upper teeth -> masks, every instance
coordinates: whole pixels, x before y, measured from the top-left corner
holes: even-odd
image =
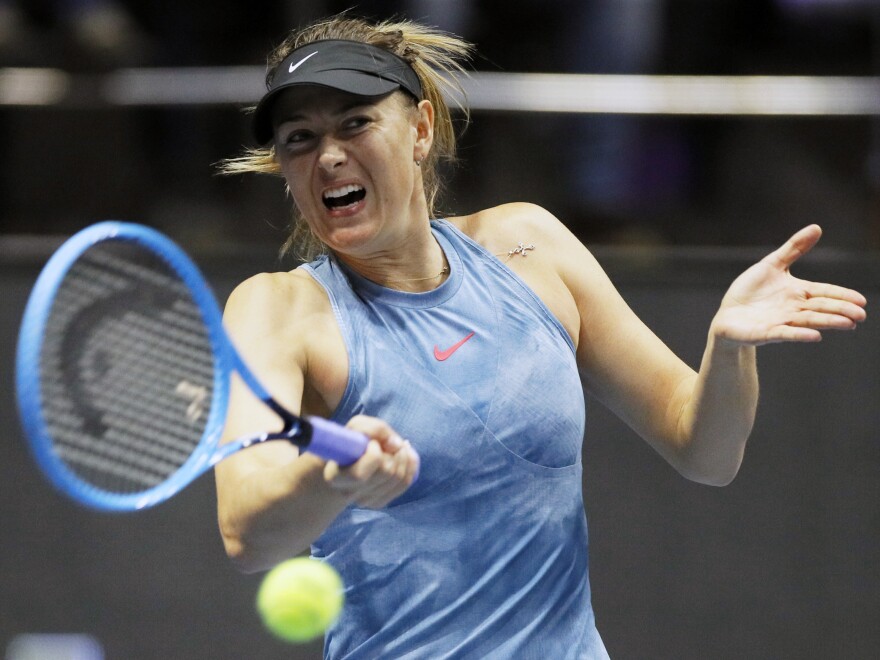
[[[362,190],[362,186],[351,184],[338,188],[326,191],[322,194],[326,198],[337,198],[357,191]]]

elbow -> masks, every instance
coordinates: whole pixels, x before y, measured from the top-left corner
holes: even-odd
[[[248,574],[258,572],[260,569],[246,551],[245,545],[236,539],[228,539],[224,537],[224,545],[227,556],[234,568],[241,573]]]
[[[691,445],[669,457],[672,465],[685,479],[704,485],[718,487],[728,486],[733,482],[739,471],[742,463],[744,452],[744,442],[737,451],[707,452],[703,450],[700,445]]]
[[[741,460],[738,460],[730,464],[724,465],[700,466],[694,466],[682,465],[676,466],[679,473],[687,479],[694,482],[704,485],[716,487],[724,487],[729,485],[733,482],[739,471]]]
[[[300,545],[296,539],[286,539],[282,542],[276,538],[242,532],[239,528],[223,523],[221,518],[220,528],[222,540],[227,557],[235,569],[244,574],[250,574],[262,572],[269,570],[285,559],[298,555],[308,550],[308,544]]]
[[[265,569],[252,546],[237,528],[221,517],[219,526],[225,552],[233,567],[238,571],[245,574],[255,573]]]
[[[251,546],[236,538],[223,537],[223,541],[227,557],[235,569],[241,573],[246,574],[252,574],[262,572],[270,569],[285,557],[271,558],[264,553],[258,552]]]
[[[680,444],[670,457],[670,461],[679,473],[689,480],[703,485],[722,487],[730,485],[738,474],[743,461],[750,428],[743,434],[701,434],[698,439],[692,438],[688,442]]]
[[[716,487],[724,487],[730,485],[734,480],[738,471],[738,470],[725,473],[705,474],[694,476],[687,476],[688,479],[697,483],[704,485]]]
[[[235,569],[240,572],[247,574],[256,572],[260,569],[255,564],[252,554],[248,552],[247,544],[242,540],[240,536],[221,531],[221,535],[227,557]]]

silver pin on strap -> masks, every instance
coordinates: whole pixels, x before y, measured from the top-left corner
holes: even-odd
[[[536,249],[535,248],[534,244],[525,245],[521,242],[519,242],[516,248],[510,250],[507,254],[508,257],[511,257],[517,254],[521,254],[524,258],[528,256],[527,251]]]

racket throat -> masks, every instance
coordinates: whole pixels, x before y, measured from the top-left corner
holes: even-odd
[[[364,435],[320,417],[296,418],[286,413],[282,414],[282,409],[277,406],[276,410],[285,422],[284,429],[266,439],[286,439],[303,451],[307,451],[328,460],[333,460],[343,466],[350,465],[360,458],[366,450],[368,439]]]
[[[313,426],[305,419],[292,416],[279,404],[272,399],[264,399],[265,404],[273,410],[282,420],[284,424],[281,430],[270,435],[267,439],[276,440],[287,440],[301,449],[306,449],[310,443],[313,435]]]

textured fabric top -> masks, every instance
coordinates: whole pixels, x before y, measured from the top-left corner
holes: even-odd
[[[358,412],[386,419],[421,455],[420,479],[390,506],[378,511],[352,506],[345,510],[313,545],[313,555],[327,560],[343,575],[347,603],[339,621],[328,631],[324,652],[327,658],[480,658],[555,659],[608,657],[594,624],[588,577],[588,537],[582,498],[581,450],[584,428],[584,398],[570,337],[537,296],[506,266],[446,221],[432,221],[432,229],[450,264],[450,276],[439,288],[426,293],[407,293],[384,288],[356,275],[330,256],[304,266],[329,293],[350,357],[349,384],[333,419],[343,423]]]

